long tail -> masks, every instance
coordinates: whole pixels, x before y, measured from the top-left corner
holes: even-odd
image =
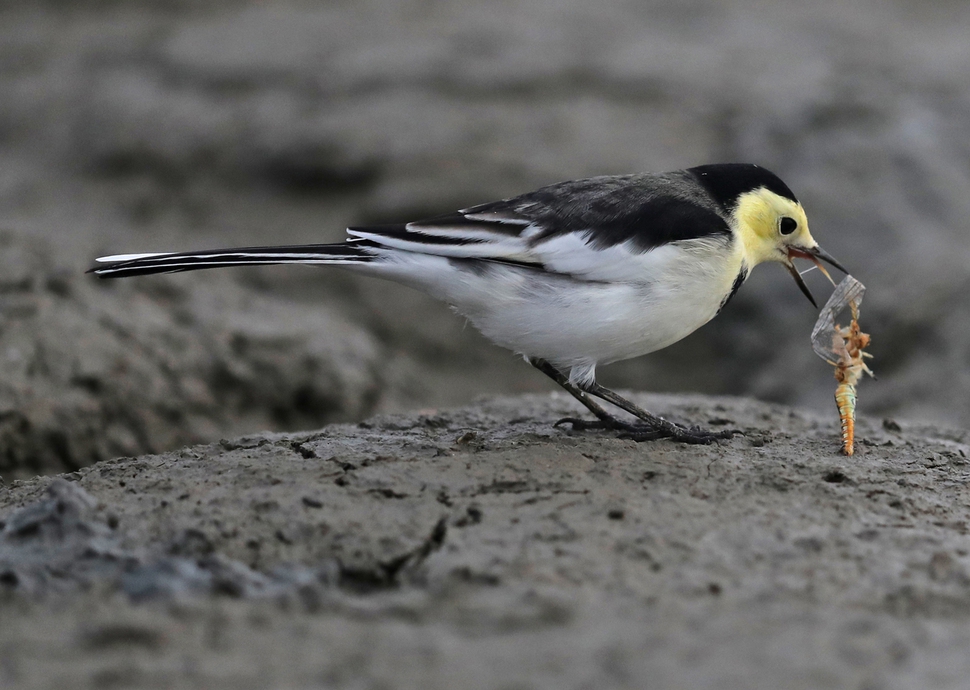
[[[107,256],[96,259],[98,264],[88,271],[102,278],[114,278],[196,270],[230,266],[286,264],[332,264],[341,265],[367,263],[377,258],[370,250],[377,245],[369,241],[352,240],[348,242],[330,244],[240,248],[191,252],[134,254]]]

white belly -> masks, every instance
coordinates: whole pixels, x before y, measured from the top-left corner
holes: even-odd
[[[500,309],[471,304],[456,304],[456,309],[467,316],[485,335],[497,343],[521,353],[539,357],[567,366],[608,363],[649,353],[666,347],[682,339],[713,318],[732,286],[684,284],[648,285],[578,283],[566,280],[557,285],[541,279],[526,285],[529,297],[518,294],[505,295]]]
[[[492,341],[523,355],[544,358],[564,368],[591,367],[656,351],[682,339],[714,317],[729,294],[741,267],[741,251],[732,251],[726,261],[724,247],[706,244],[689,253],[664,248],[642,255],[657,254],[649,260],[649,272],[633,281],[628,274],[620,281],[588,281],[500,263],[464,263],[437,256],[406,254],[390,264],[382,264],[375,273],[414,286],[450,303]]]

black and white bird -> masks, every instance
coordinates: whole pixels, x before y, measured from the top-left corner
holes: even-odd
[[[102,279],[230,266],[269,264],[332,265],[412,286],[450,304],[494,343],[513,350],[568,391],[596,416],[596,421],[567,419],[576,428],[617,429],[639,440],[668,438],[704,444],[731,434],[683,427],[650,413],[596,382],[596,366],[657,351],[677,342],[712,319],[733,296],[758,264],[775,261],[786,267],[809,300],[816,303],[793,263],[794,258],[808,259],[823,270],[819,258],[845,271],[812,237],[804,209],[786,184],[771,172],[752,164],[713,164],[673,172],[604,176],[559,183],[511,198],[420,221],[401,224],[350,228],[344,243],[106,256],[91,271]],[[627,422],[604,409],[594,398],[604,400],[635,416],[636,422]]]

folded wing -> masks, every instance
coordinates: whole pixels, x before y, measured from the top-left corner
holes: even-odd
[[[455,213],[406,224],[348,228],[351,241],[362,240],[381,247],[465,259],[514,263],[590,281],[639,280],[656,270],[658,262],[665,264],[674,245],[686,246],[731,241],[731,229],[715,207],[692,198],[645,193],[633,175],[575,181],[544,188],[519,197],[468,208]]]

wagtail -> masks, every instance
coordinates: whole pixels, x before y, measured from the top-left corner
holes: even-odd
[[[350,228],[343,243],[106,256],[91,271],[103,279],[230,266],[273,264],[332,265],[412,286],[450,304],[492,341],[519,354],[570,393],[594,415],[597,420],[565,419],[576,428],[616,429],[637,440],[667,438],[690,443],[707,443],[733,434],[677,425],[645,410],[595,381],[596,366],[657,351],[677,342],[709,321],[728,303],[758,264],[775,261],[786,267],[809,300],[816,303],[792,261],[806,258],[824,271],[819,259],[846,270],[812,238],[804,209],[787,185],[770,171],[752,164],[712,164],[673,172],[604,176],[553,184],[522,195],[415,222]],[[606,410],[595,398],[607,401],[637,418],[627,422]]]

